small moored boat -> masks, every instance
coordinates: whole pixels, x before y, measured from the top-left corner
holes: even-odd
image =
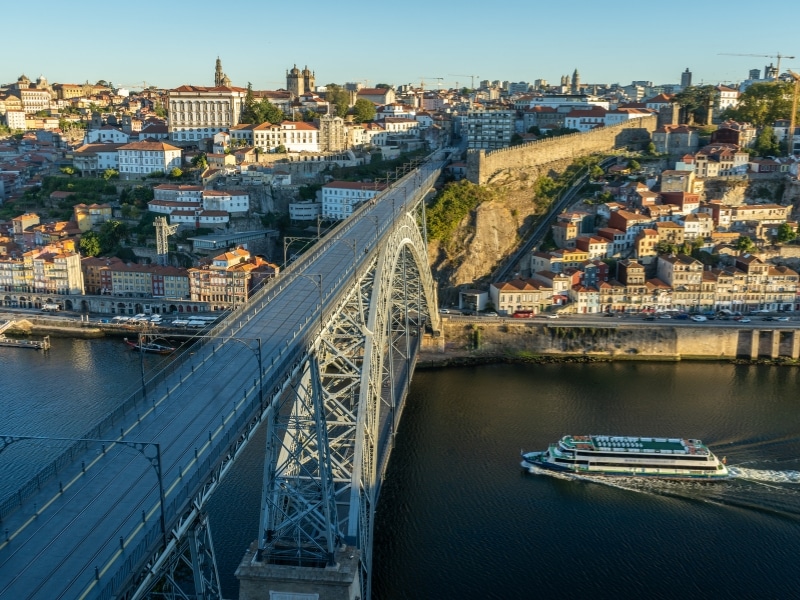
[[[124,338],[124,342],[132,349],[137,351],[161,354],[169,354],[175,351],[176,348],[168,345],[159,343],[155,341],[141,343],[129,340],[128,338]]]

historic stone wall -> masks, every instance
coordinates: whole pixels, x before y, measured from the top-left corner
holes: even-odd
[[[591,326],[568,325],[560,323],[522,320],[490,321],[483,319],[470,320],[444,318],[440,337],[424,339],[423,349],[428,355],[437,354],[454,357],[493,357],[523,358],[533,356],[577,356],[624,360],[734,359],[738,357],[753,358],[797,358],[800,353],[800,329],[754,329],[733,327],[705,326],[695,323],[685,326],[655,325],[632,323]]]
[[[560,160],[571,159],[599,152],[604,152],[633,145],[638,146],[650,141],[652,132],[657,128],[657,116],[649,116],[585,133],[577,133],[546,140],[542,140],[512,147],[489,151],[481,150],[469,150],[467,156],[467,177],[472,183],[483,184],[490,183],[499,173],[510,170],[521,170],[534,168]]]

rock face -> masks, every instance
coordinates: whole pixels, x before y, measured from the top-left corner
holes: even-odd
[[[506,172],[501,180],[488,185],[496,192],[495,199],[479,205],[477,209],[462,220],[452,238],[446,242],[429,241],[429,262],[439,285],[440,302],[447,304],[457,302],[457,288],[486,282],[498,264],[516,249],[520,241],[535,223],[539,215],[546,211],[547,207],[535,199],[532,186],[541,175],[558,176],[571,164],[571,160],[564,160],[536,168],[521,170],[513,174]]]

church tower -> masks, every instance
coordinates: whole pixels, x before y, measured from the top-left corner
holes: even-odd
[[[315,77],[314,73],[309,70],[306,65],[302,73],[303,79],[304,93],[313,92],[315,87]]]
[[[304,81],[300,71],[295,64],[293,68],[287,72],[286,76],[287,82],[286,86],[293,98],[297,98],[305,92],[304,85]]]
[[[224,74],[222,70],[221,60],[217,56],[216,63],[214,86],[219,87],[223,85]]]
[[[571,93],[574,94],[580,94],[580,77],[579,73],[577,69],[575,69],[572,76]]]

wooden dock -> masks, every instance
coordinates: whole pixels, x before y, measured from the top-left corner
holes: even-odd
[[[50,350],[50,337],[46,336],[41,340],[13,339],[0,335],[0,347],[12,347],[29,348],[41,350]]]

